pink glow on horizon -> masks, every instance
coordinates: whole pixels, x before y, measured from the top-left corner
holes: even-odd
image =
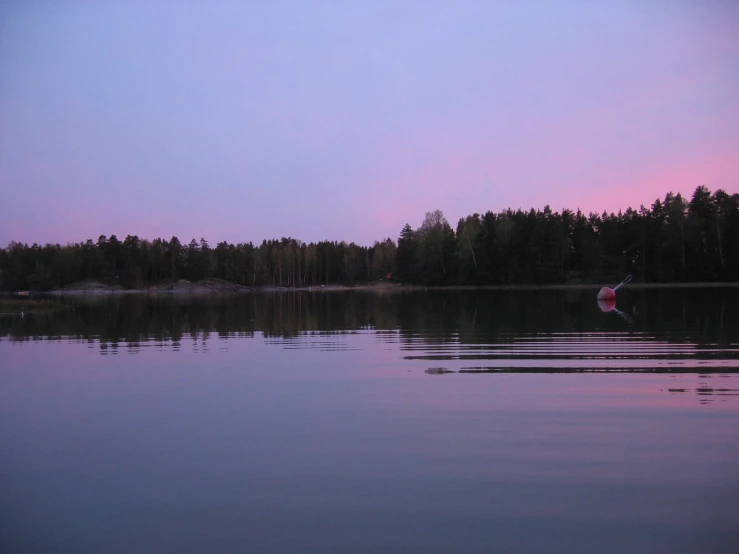
[[[638,210],[641,204],[650,209],[656,199],[662,201],[668,192],[680,193],[688,203],[696,187],[705,185],[713,192],[721,188],[730,194],[737,193],[737,187],[727,176],[739,174],[739,158],[727,152],[707,156],[702,159],[677,162],[671,167],[657,169],[650,173],[645,174],[630,182],[626,181],[621,185],[614,181],[610,183],[609,189],[616,192],[598,192],[585,196],[584,205],[605,207],[599,210],[595,208],[582,211],[587,213],[591,211],[601,214],[604,210],[610,213],[616,213],[620,210],[625,211],[629,207]],[[641,202],[625,203],[626,198],[641,198]]]
[[[356,203],[373,216],[370,224],[365,224],[360,220],[357,225],[362,230],[379,226],[386,229],[389,236],[396,238],[404,223],[410,223],[414,229],[420,226],[425,213],[438,208],[444,212],[451,226],[455,227],[458,219],[476,213],[483,214],[487,211],[499,212],[507,209],[540,210],[548,204],[554,212],[568,209],[585,213],[617,213],[630,207],[637,210],[643,205],[649,208],[656,199],[663,200],[667,192],[680,193],[688,202],[697,186],[704,185],[712,191],[722,189],[731,194],[739,190],[731,181],[731,175],[739,175],[739,158],[725,152],[675,162],[672,166],[656,166],[636,175],[627,168],[599,179],[592,177],[598,184],[592,188],[566,187],[522,190],[523,185],[514,186],[473,185],[469,183],[486,183],[486,175],[494,171],[472,167],[465,169],[463,165],[464,156],[445,158],[418,172],[412,184],[408,184],[408,175],[402,173],[385,185],[361,187],[367,191]],[[514,183],[516,168],[499,168],[500,173],[508,173]],[[528,204],[514,201],[523,194],[531,200]]]

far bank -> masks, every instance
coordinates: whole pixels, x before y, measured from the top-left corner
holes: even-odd
[[[464,291],[485,290],[496,291],[573,290],[597,290],[604,286],[613,286],[613,283],[526,284],[512,285],[438,285],[432,286],[404,284],[384,281],[351,285],[335,284],[295,287],[273,286],[269,285],[250,287],[224,281],[212,279],[194,282],[183,280],[172,283],[129,289],[116,285],[109,285],[92,281],[74,284],[42,293],[30,291],[19,291],[11,294],[22,295],[47,294],[57,296],[80,295],[141,294],[212,294],[302,292],[366,291],[375,292],[425,291]],[[698,288],[732,288],[739,287],[739,282],[646,283],[632,282],[628,285],[628,289],[679,288],[693,289]]]

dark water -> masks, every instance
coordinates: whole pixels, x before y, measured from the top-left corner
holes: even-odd
[[[618,311],[602,312],[594,301],[594,291],[256,294],[237,297],[189,299],[134,297],[66,301],[67,308],[58,312],[0,316],[0,552],[102,553],[339,552],[616,552],[739,553],[739,289],[626,290],[619,293]]]

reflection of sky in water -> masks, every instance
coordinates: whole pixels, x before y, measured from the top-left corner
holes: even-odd
[[[136,354],[146,350],[169,351],[185,350],[194,353],[208,353],[211,348],[226,350],[238,339],[256,339],[268,345],[285,350],[316,350],[328,352],[340,350],[360,351],[365,350],[394,352],[405,360],[443,361],[446,369],[474,371],[490,370],[509,371],[544,370],[561,371],[709,371],[713,370],[736,371],[739,367],[739,348],[733,343],[726,348],[715,344],[701,344],[659,340],[645,333],[564,333],[527,335],[511,333],[495,336],[495,343],[469,342],[471,338],[484,339],[467,334],[465,343],[461,342],[457,332],[436,336],[430,333],[406,334],[399,331],[361,329],[352,331],[309,331],[286,337],[265,336],[259,332],[250,335],[205,333],[195,334],[176,340],[146,340],[113,342],[95,339],[67,339],[71,342],[80,342],[103,355],[114,355],[119,353]],[[493,360],[495,365],[484,365]]]
[[[3,343],[3,385],[0,397],[1,484],[7,498],[0,510],[6,536],[31,545],[48,545],[39,529],[79,552],[95,543],[130,549],[215,542],[224,547],[288,552],[301,547],[328,552],[398,550],[402,544],[425,551],[478,551],[491,544],[516,544],[528,551],[584,551],[580,544],[604,545],[623,552],[658,540],[657,552],[692,551],[685,545],[702,544],[705,552],[719,551],[737,536],[734,515],[739,484],[735,430],[739,406],[734,397],[701,406],[698,389],[739,388],[733,374],[589,373],[428,376],[426,360],[408,360],[369,332],[342,335],[344,347],[327,351],[318,335],[316,348],[283,348],[264,337],[212,339],[208,355],[186,349],[143,348],[134,356],[101,357],[82,342]]]
[[[136,341],[83,338],[2,340],[0,348],[0,543],[7,551],[110,552],[154,551],[349,552],[476,552],[499,551],[554,552],[725,552],[738,543],[739,447],[735,439],[739,408],[736,344],[717,336],[633,329],[543,332],[520,329],[426,328],[404,324],[404,329],[359,325],[342,330],[305,330],[286,334],[258,331],[183,332],[178,339],[137,337]]]

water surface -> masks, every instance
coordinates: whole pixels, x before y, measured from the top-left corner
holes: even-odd
[[[617,311],[601,312],[591,291],[378,293],[293,293],[191,298],[151,297],[75,298],[63,311],[0,317],[0,552],[734,552],[739,544],[739,326],[737,289],[629,290],[620,293]]]

